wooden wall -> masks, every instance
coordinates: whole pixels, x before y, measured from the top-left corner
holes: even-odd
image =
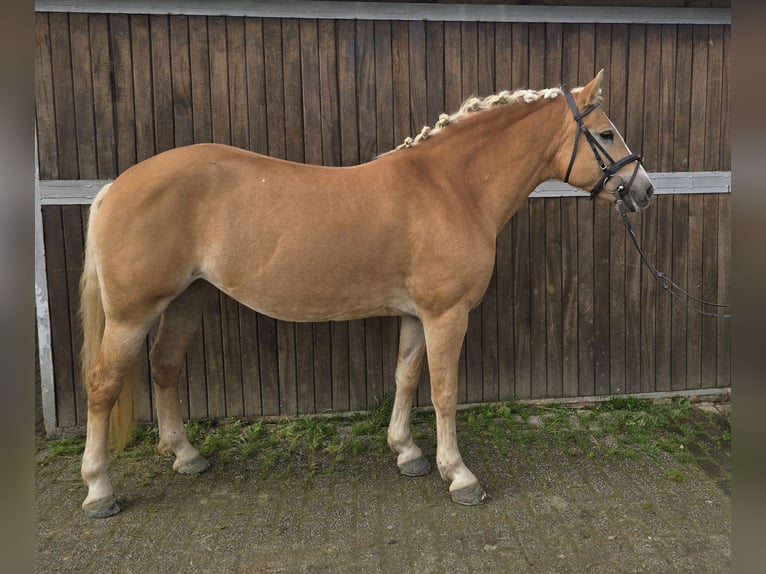
[[[473,94],[482,95],[509,88],[583,84],[604,66],[606,110],[633,150],[643,154],[648,171],[709,171],[730,169],[729,25],[542,24],[409,22],[36,13],[36,109],[41,179],[111,179],[135,163],[168,148],[204,141],[221,142],[296,161],[332,165],[353,165],[390,149]],[[615,214],[605,205],[582,198],[531,198],[498,238],[498,267],[483,304],[472,313],[460,369],[461,402],[719,387],[731,384],[729,324],[692,314],[659,289],[642,268]],[[343,323],[291,324],[255,314],[212,289],[180,383],[187,417],[215,417],[363,409],[392,388],[398,336],[396,319],[370,319]],[[650,258],[695,295],[727,300],[729,291],[730,195],[658,195],[650,209],[633,219]],[[59,427],[85,421],[85,396],[79,383],[77,303],[87,206],[44,206],[43,211]],[[153,417],[148,377],[139,414],[146,421]],[[418,391],[418,405],[430,403],[427,372]]]

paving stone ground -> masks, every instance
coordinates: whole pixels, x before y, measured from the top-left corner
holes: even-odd
[[[680,462],[671,455],[629,457],[573,456],[542,445],[503,444],[472,432],[463,421],[458,430],[463,457],[492,497],[482,507],[463,507],[452,503],[437,471],[421,478],[405,478],[397,474],[394,456],[375,456],[361,451],[354,463],[331,472],[312,473],[297,459],[283,472],[264,476],[238,461],[217,462],[209,472],[195,477],[179,476],[170,470],[171,459],[162,455],[116,457],[110,473],[124,511],[108,520],[86,519],[79,508],[86,491],[79,475],[79,456],[62,456],[38,465],[36,477],[36,572],[165,573],[185,572],[244,573],[432,573],[448,571],[452,573],[718,573],[731,571],[730,538],[731,526],[730,469],[727,440],[695,462]],[[711,421],[710,436],[728,431],[727,413],[714,406],[715,413],[696,409]],[[38,440],[38,461],[44,460],[47,444]],[[433,463],[433,444],[426,440],[424,449]]]

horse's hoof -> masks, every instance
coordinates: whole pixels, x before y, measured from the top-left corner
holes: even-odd
[[[469,506],[475,506],[483,504],[486,500],[488,496],[478,482],[474,484],[451,492],[452,500],[456,503]]]
[[[110,497],[85,504],[83,504],[83,510],[87,518],[106,518],[116,514],[122,510],[112,495]]]
[[[424,457],[420,457],[406,462],[399,465],[399,470],[402,475],[410,477],[417,477],[429,474],[431,470],[431,466],[428,460]]]
[[[210,462],[200,455],[199,455],[194,458],[181,464],[177,464],[178,460],[174,466],[174,468],[178,473],[186,475],[197,474],[203,473],[211,467]]]

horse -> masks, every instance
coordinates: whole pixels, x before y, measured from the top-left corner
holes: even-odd
[[[436,464],[454,502],[470,506],[485,502],[486,493],[459,453],[456,432],[458,362],[470,310],[480,304],[493,273],[497,235],[536,186],[549,179],[563,180],[630,213],[648,207],[654,189],[638,155],[632,153],[601,107],[603,69],[588,84],[574,89],[515,90],[466,100],[456,113],[440,115],[438,122],[391,151],[357,166],[334,167],[299,164],[219,144],[197,144],[166,151],[132,166],[100,190],[90,208],[81,288],[82,360],[88,407],[86,439],[80,472],[89,492],[81,506],[88,517],[108,517],[120,511],[108,475],[110,430],[117,445],[124,445],[133,421],[130,398],[135,391],[137,355],[150,329],[160,322],[150,353],[161,450],[175,454],[173,470],[185,474],[204,472],[210,465],[187,439],[181,413],[178,382],[187,347],[200,325],[202,288],[206,281],[256,312],[287,321],[340,321],[376,316],[402,317],[395,380],[395,399],[386,438],[403,476],[422,476],[432,468],[411,435],[411,409],[422,364],[427,355],[437,430]]]

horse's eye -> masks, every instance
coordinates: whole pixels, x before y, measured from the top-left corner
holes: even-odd
[[[614,133],[610,130],[608,130],[603,132],[599,133],[599,137],[600,137],[604,140],[612,142],[614,138]]]

